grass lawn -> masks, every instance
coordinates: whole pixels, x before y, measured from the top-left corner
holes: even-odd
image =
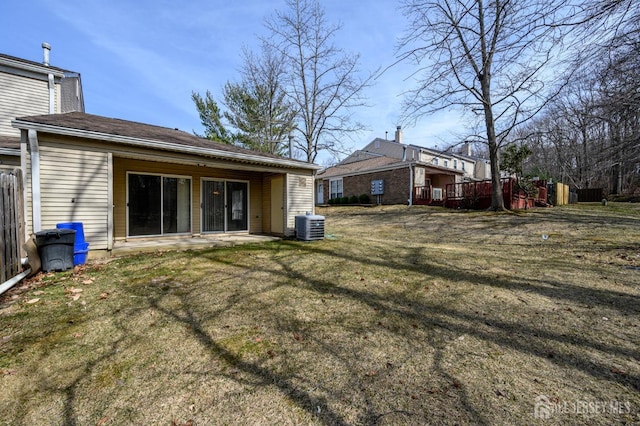
[[[0,424],[114,425],[119,424],[328,424],[398,425],[433,424],[640,424],[640,205],[609,203],[537,209],[519,213],[457,212],[439,208],[395,206],[317,210],[326,216],[326,239],[316,242],[289,241],[195,251],[160,252],[118,258],[63,273],[41,275],[0,297]]]

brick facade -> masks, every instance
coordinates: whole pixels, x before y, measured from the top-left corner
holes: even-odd
[[[351,176],[347,176],[343,178],[343,197],[359,196],[362,194],[368,194],[372,203],[378,203],[378,196],[371,195],[371,181],[380,179],[384,180],[384,194],[379,196],[381,204],[407,204],[410,196],[410,169],[408,164],[407,167],[392,170],[368,173]],[[326,179],[323,186],[325,201],[329,201],[329,179]]]

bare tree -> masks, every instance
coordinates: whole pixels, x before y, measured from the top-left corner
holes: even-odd
[[[273,17],[265,22],[270,34],[264,41],[284,56],[288,72],[286,78],[287,92],[297,112],[297,125],[296,132],[302,137],[295,140],[296,148],[304,152],[307,162],[314,162],[319,151],[325,150],[337,155],[343,151],[341,140],[344,136],[364,129],[363,125],[353,121],[352,109],[366,105],[362,96],[364,89],[372,79],[360,77],[358,68],[359,56],[354,54],[348,54],[333,44],[334,37],[340,29],[340,25],[331,25],[326,21],[324,11],[317,0],[286,0],[287,10],[277,11]]]
[[[499,151],[512,130],[536,114],[548,98],[549,76],[544,74],[546,67],[554,62],[554,52],[560,45],[562,27],[551,25],[563,16],[562,1],[556,0],[525,1],[521,0],[494,0],[487,2],[480,0],[402,0],[402,9],[409,19],[408,30],[400,45],[400,60],[414,60],[418,66],[416,87],[406,96],[404,116],[409,119],[416,120],[427,114],[453,107],[461,107],[483,122],[481,141],[488,145],[492,177],[492,209],[499,210],[504,208],[500,178]]]

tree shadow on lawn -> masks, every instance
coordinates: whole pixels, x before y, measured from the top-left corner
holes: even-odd
[[[455,335],[467,335],[543,359],[560,367],[581,371],[595,378],[616,383],[634,392],[640,391],[640,376],[631,373],[619,374],[612,371],[611,366],[580,354],[581,352],[598,351],[604,358],[625,357],[640,360],[640,351],[599,342],[588,337],[558,333],[544,328],[461,311],[450,307],[418,301],[396,293],[391,300],[388,296],[340,285],[307,272],[295,269],[295,257],[313,254],[348,262],[365,271],[369,264],[395,270],[400,276],[403,272],[422,273],[431,278],[442,278],[455,282],[463,282],[503,289],[532,292],[551,299],[615,309],[628,316],[638,316],[638,298],[626,293],[578,286],[557,281],[528,279],[524,282],[517,279],[496,278],[482,273],[473,273],[437,264],[413,265],[407,260],[415,257],[417,253],[411,253],[404,258],[382,261],[295,242],[282,242],[272,247],[283,254],[271,259],[278,265],[265,272],[279,278],[280,285],[300,287],[324,297],[347,298],[367,305],[375,310],[413,322],[423,330],[444,329]],[[215,354],[233,363],[247,373],[255,376],[260,384],[276,386],[309,414],[316,415],[317,397],[297,387],[288,378],[255,363],[243,361],[216,342],[193,316],[181,317],[167,310],[166,314],[186,323],[201,342]],[[471,403],[464,385],[459,385],[459,409],[465,417],[479,424],[490,423]],[[345,417],[327,407],[317,418],[327,424],[345,424]],[[379,412],[369,403],[361,419],[363,424],[375,424],[389,412]],[[441,366],[441,348],[435,347],[433,373],[450,381],[454,379]],[[212,261],[226,264],[228,260],[202,252],[198,255],[207,257]],[[558,344],[580,349],[565,351],[555,349]],[[409,332],[396,331],[407,339],[413,338]],[[234,265],[250,271],[251,265]],[[346,365],[350,361],[342,359]],[[415,413],[404,413],[410,416]]]
[[[471,335],[541,357],[548,358],[545,341],[567,343],[603,352],[608,355],[629,357],[640,361],[640,349],[631,350],[605,344],[582,337],[559,334],[543,329],[526,325],[502,321],[494,318],[487,324],[488,319],[482,316],[469,314],[438,305],[429,305],[395,295],[393,305],[389,305],[387,298],[371,293],[367,293],[344,287],[313,277],[308,276],[281,262],[282,272],[273,270],[274,275],[280,273],[305,283],[310,290],[325,294],[333,294],[364,302],[372,307],[421,322],[425,325],[441,327],[458,333]],[[429,263],[426,267],[428,277],[440,277],[456,282],[465,282],[511,290],[532,291],[551,299],[562,299],[572,302],[613,308],[628,316],[638,316],[640,312],[639,298],[625,293],[599,289],[588,288],[552,281],[527,280],[527,283],[509,279],[499,279],[482,274],[471,274],[460,270]],[[565,356],[555,356],[550,361],[561,366],[578,368],[597,378],[616,381],[625,386],[640,390],[640,377],[633,375],[619,375],[610,373],[610,366],[597,364],[591,360],[576,358],[573,353]],[[425,267],[418,267],[394,260],[382,262],[365,258],[352,257],[347,254],[346,258],[364,266],[373,264],[394,269],[400,273],[403,271],[424,273]],[[344,259],[346,255],[309,247],[310,251]],[[459,320],[466,324],[477,324],[472,326],[462,326]],[[490,330],[482,330],[488,325]]]

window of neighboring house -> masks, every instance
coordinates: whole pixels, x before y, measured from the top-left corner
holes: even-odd
[[[457,159],[454,159],[453,162],[453,168],[456,169],[457,169]]]
[[[439,162],[438,158],[436,158],[434,157],[432,161],[434,165],[436,165],[437,166]]]
[[[461,168],[464,172],[465,170],[465,165],[464,161],[461,161]]]
[[[339,198],[339,197],[343,197],[343,180],[341,179],[337,179],[333,180],[330,180],[330,199]]]
[[[444,160],[444,167],[448,167],[449,166],[448,161],[449,160]]]

